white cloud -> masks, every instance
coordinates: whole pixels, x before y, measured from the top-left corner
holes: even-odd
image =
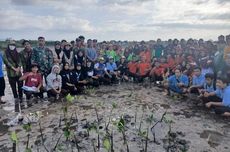
[[[51,30],[64,30],[69,31],[67,30],[86,32],[91,32],[93,31],[93,27],[91,26],[89,21],[84,19],[74,17],[72,16],[64,17],[48,16],[50,15],[44,16],[34,16],[26,14],[23,12],[19,10],[8,10],[6,11],[2,9],[0,11],[0,16],[1,20],[0,29],[13,30],[20,30],[29,28],[33,28],[35,29],[48,31]]]
[[[175,1],[169,0],[90,0],[45,0],[2,0],[0,3],[3,8],[9,8],[8,10],[0,9],[1,24],[0,25],[0,31],[5,33],[0,35],[8,37],[8,35],[13,32],[18,38],[29,30],[39,35],[42,34],[53,35],[49,38],[64,37],[70,38],[78,34],[88,35],[92,38],[109,39],[147,39],[155,37],[165,37],[177,35],[181,37],[190,35],[195,37],[201,33],[211,33],[204,36],[217,36],[218,34],[228,34],[227,30],[230,25],[230,21],[229,17],[230,13],[230,3],[226,0],[179,0]]]

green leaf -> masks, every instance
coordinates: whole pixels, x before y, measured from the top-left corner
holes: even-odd
[[[69,130],[65,130],[64,132],[64,136],[67,138],[71,137],[70,136],[70,131]]]
[[[105,138],[103,141],[103,145],[106,150],[109,151],[110,151],[111,146],[110,141],[108,138]]]
[[[93,130],[97,131],[97,125],[94,123],[90,125],[88,129],[89,131]]]
[[[172,123],[173,122],[172,118],[168,115],[165,115],[163,119],[165,123]]]
[[[68,103],[72,103],[74,99],[74,97],[69,94],[66,96],[66,99]]]
[[[31,148],[27,148],[26,147],[25,152],[32,152]]]
[[[120,132],[124,130],[125,124],[125,119],[124,121],[123,117],[121,117],[117,125],[118,129]]]
[[[117,105],[114,101],[112,104],[113,109],[117,108]]]
[[[15,131],[13,131],[12,133],[11,131],[11,136],[10,137],[13,142],[17,144],[18,143],[18,139],[17,135]]]
[[[141,131],[137,134],[142,137],[146,137],[147,133],[146,131]]]
[[[146,122],[151,124],[155,119],[152,113],[146,120]]]
[[[27,124],[23,124],[23,129],[27,132],[31,131],[31,124],[29,123]]]
[[[67,113],[68,109],[66,105],[65,107],[63,107],[64,114],[65,113]]]

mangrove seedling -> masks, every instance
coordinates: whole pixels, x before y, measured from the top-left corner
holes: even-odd
[[[123,117],[122,116],[117,124],[118,131],[122,133],[124,144],[125,146],[126,144],[126,151],[129,152],[129,148],[126,136],[125,131],[125,121]]]
[[[31,148],[29,148],[30,132],[31,130],[31,123],[27,123],[29,124],[25,124],[24,123],[23,128],[26,132],[27,133],[27,137],[26,148],[25,152],[32,152]]]
[[[18,139],[17,135],[15,131],[14,131],[10,133],[12,134],[11,135],[10,138],[13,143],[12,152],[16,152],[17,147],[16,149],[17,145],[18,147]]]
[[[114,102],[113,101],[112,106],[109,116],[109,119],[107,124],[105,128],[105,130],[108,130],[108,128],[110,124],[112,114],[114,109],[117,108],[117,104]]]
[[[154,142],[156,143],[155,130],[154,128],[157,124],[162,122],[164,118],[165,114],[166,116],[167,111],[165,111],[162,115],[160,120],[156,121],[156,123],[150,128],[152,129],[150,129],[154,138]]]

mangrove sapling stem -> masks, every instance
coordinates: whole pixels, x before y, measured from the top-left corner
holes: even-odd
[[[16,143],[15,142],[13,143],[12,152],[16,152]]]
[[[98,145],[98,149],[100,149],[100,141],[99,128],[99,118],[97,108],[95,106],[94,110],[95,109],[97,120],[97,129],[98,137],[97,135]]]
[[[147,152],[148,144],[148,140],[149,128],[147,128],[147,133],[145,141],[145,152]]]
[[[91,140],[93,148],[93,151],[96,152],[96,148],[93,140]]]
[[[143,118],[144,112],[143,110],[142,115],[140,121],[139,127],[138,131],[141,132],[141,128],[143,121],[142,122]]]
[[[136,125],[137,115],[137,107],[136,107],[134,120],[134,124],[135,126],[134,126],[136,130]]]
[[[60,140],[63,134],[61,134],[56,143],[53,149],[53,151],[55,151]]]
[[[162,116],[160,120],[159,120],[152,126],[150,130],[151,130],[152,133],[154,138],[154,142],[156,142],[155,133],[154,128],[157,124],[162,122],[165,115],[166,115],[167,111],[165,111]]]
[[[29,145],[30,134],[28,132],[27,137],[26,149],[28,149]]]
[[[111,142],[111,152],[114,152],[114,148],[112,147],[114,147],[113,144],[114,146],[113,139],[113,129],[112,127],[111,136],[110,134]]]
[[[124,143],[126,146],[126,148],[127,152],[129,152],[129,148],[128,143],[126,137],[125,130],[123,128],[122,132]]]
[[[61,125],[61,120],[62,122],[61,118],[61,114],[59,120],[59,125],[58,125],[60,129]]]
[[[74,135],[75,145],[76,147],[78,152],[80,152],[80,150],[77,140],[76,135]]]
[[[114,108],[112,108],[110,112],[109,119],[105,129],[108,130],[109,125],[111,120],[112,113]]]
[[[42,140],[42,144],[44,147],[46,151],[46,152],[50,152],[49,151],[45,145],[44,143],[44,141],[45,143],[44,138],[41,126],[41,120],[39,118],[39,129]]]

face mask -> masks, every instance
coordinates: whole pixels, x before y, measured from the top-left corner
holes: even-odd
[[[14,45],[10,45],[9,48],[10,50],[14,50],[15,48],[15,46]]]

